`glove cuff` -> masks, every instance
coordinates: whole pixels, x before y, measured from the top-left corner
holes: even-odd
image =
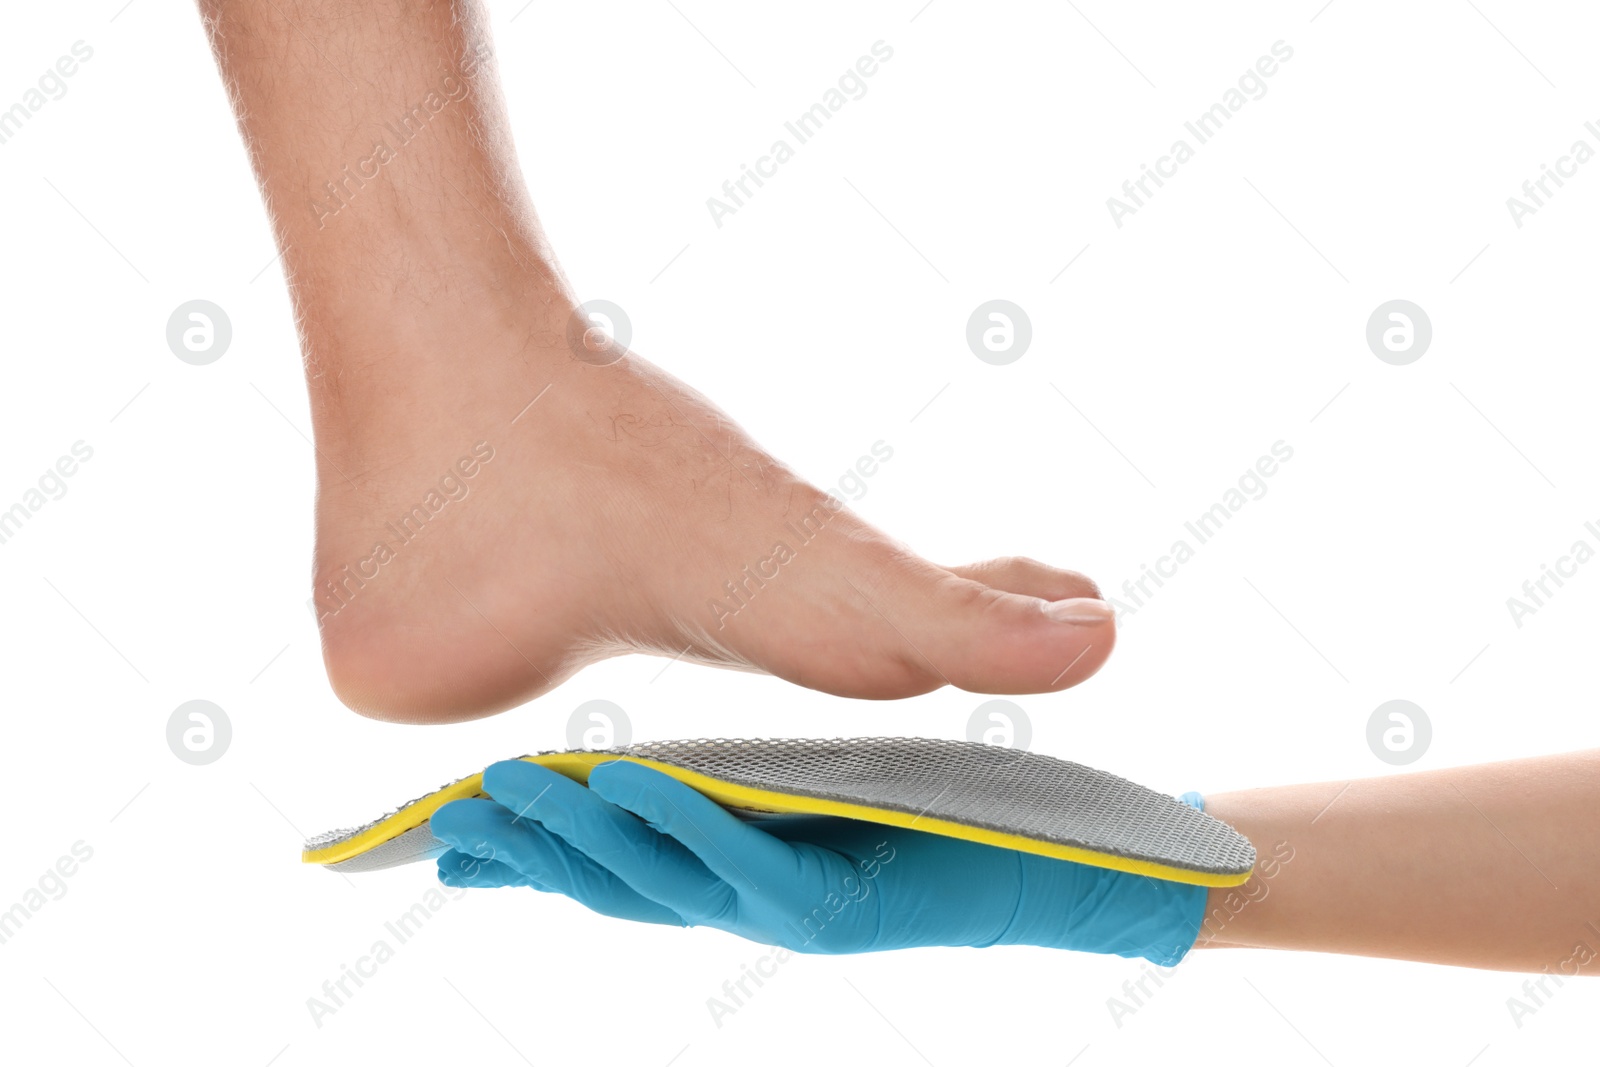
[[[999,943],[1030,944],[1144,959],[1160,967],[1175,967],[1194,945],[1203,923],[1209,890],[1205,887],[1173,882],[1019,852],[1022,863],[1022,881],[1017,913]],[[1203,811],[1203,798],[1197,793],[1186,793],[1179,800]]]

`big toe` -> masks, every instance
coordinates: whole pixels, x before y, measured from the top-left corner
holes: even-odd
[[[1076,582],[1062,577],[1071,572],[1039,573],[1052,570],[1035,564],[1038,584],[1004,583],[988,584],[955,574],[935,584],[922,627],[927,631],[926,652],[949,684],[973,692],[1004,694],[1051,692],[1075,686],[1097,672],[1114,649],[1116,630],[1113,609],[1097,596],[1092,582],[1075,575]]]
[[[950,570],[918,560],[861,575],[848,582],[845,599],[853,609],[842,622],[857,650],[854,659],[871,681],[862,695],[895,697],[924,692],[945,684],[973,692],[1004,694],[1052,692],[1073,686],[1094,675],[1113,650],[1116,631],[1113,612],[1086,577],[1026,560],[1011,559]]]

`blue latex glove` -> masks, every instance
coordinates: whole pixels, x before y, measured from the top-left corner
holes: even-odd
[[[690,787],[644,765],[619,760],[593,768],[587,786],[526,760],[495,763],[484,774],[484,788],[494,799],[456,800],[433,814],[432,833],[453,847],[438,859],[439,879],[448,886],[483,887],[521,886],[568,895],[601,914],[635,921],[713,927],[797,952],[848,953],[922,946],[1035,945],[1142,958],[1162,966],[1174,966],[1192,946],[1203,919],[1208,890],[918,831],[835,817],[795,816],[756,823],[743,821]],[[1184,800],[1200,808],[1199,796],[1187,793]]]

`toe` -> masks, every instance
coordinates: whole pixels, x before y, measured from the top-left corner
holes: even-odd
[[[1029,575],[1041,595],[998,588],[919,560],[900,560],[896,565],[855,575],[845,586],[833,636],[848,639],[854,678],[867,682],[844,687],[850,696],[904,697],[946,685],[980,693],[1019,694],[1057,691],[1078,684],[1094,674],[1110,655],[1115,643],[1115,621],[1110,605],[1087,593],[1093,586],[1081,577],[1021,560],[994,569],[1013,577]]]
[[[1081,598],[1103,599],[1097,583],[1083,574],[1050,566],[1026,557],[1002,557],[973,564],[947,568],[951,573],[1003,592],[1034,597],[1048,601]]]
[[[1117,633],[1112,608],[1093,595],[1084,595],[1071,585],[1053,587],[1047,594],[1067,593],[1055,599],[997,588],[952,574],[930,589],[921,625],[923,653],[948,683],[965,690],[984,693],[1017,694],[1058,691],[1076,685],[1093,675],[1111,654]]]

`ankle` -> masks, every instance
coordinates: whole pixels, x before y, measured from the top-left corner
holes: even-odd
[[[542,263],[537,266],[474,263],[426,273],[397,274],[389,287],[306,287],[297,301],[311,402],[321,445],[324,431],[365,435],[383,430],[381,413],[386,409],[414,422],[420,404],[430,409],[429,423],[479,408],[487,397],[520,393],[526,385],[545,386],[574,362],[565,337],[575,307],[557,273]]]
[[[414,336],[419,327],[457,336],[493,323],[522,324],[546,307],[567,311],[574,302],[558,266],[544,249],[497,235],[490,242],[476,234],[447,236],[421,231],[342,255],[302,254],[290,265],[296,309],[308,339],[348,346],[370,337],[392,344]]]

